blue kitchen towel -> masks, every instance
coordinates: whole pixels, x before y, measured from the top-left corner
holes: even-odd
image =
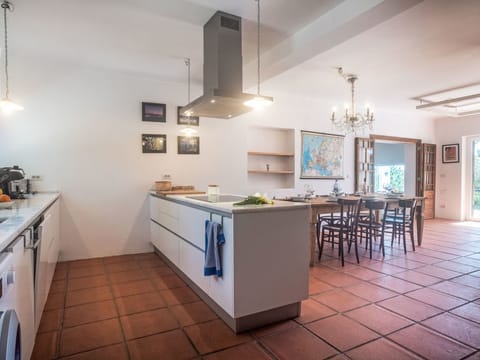
[[[207,276],[215,275],[221,278],[223,274],[222,269],[221,258],[219,249],[221,245],[225,244],[225,238],[223,232],[222,225],[214,221],[206,220],[205,225],[205,258],[204,275]]]

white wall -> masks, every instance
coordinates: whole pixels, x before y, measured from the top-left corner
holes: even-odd
[[[62,259],[74,259],[146,251],[150,249],[149,242],[147,191],[165,173],[171,174],[174,184],[193,185],[204,191],[209,183],[219,184],[223,193],[268,192],[270,196],[303,193],[305,184],[311,184],[318,193],[328,193],[333,185],[333,180],[299,180],[300,156],[295,156],[295,189],[281,190],[257,188],[247,182],[248,127],[255,125],[270,126],[295,129],[295,150],[298,155],[300,148],[300,130],[332,132],[329,121],[329,100],[296,96],[294,92],[276,91],[278,84],[289,84],[288,75],[275,78],[265,84],[263,92],[275,97],[275,105],[261,113],[251,113],[230,120],[200,119],[201,155],[176,155],[176,138],[180,129],[176,124],[176,106],[185,103],[186,84],[169,82],[147,76],[77,64],[48,61],[28,57],[15,63],[16,73],[12,96],[25,106],[25,110],[10,117],[0,117],[0,166],[18,164],[30,175],[42,175],[41,189],[56,189],[62,192]],[[420,120],[413,111],[386,111],[379,108],[374,133],[419,138],[432,142],[432,123]],[[167,104],[167,124],[141,122],[140,101],[162,102]],[[141,154],[141,133],[167,133],[168,154]],[[345,180],[341,182],[344,191],[353,192],[353,135],[345,138]],[[193,93],[200,94],[197,86]]]
[[[436,217],[459,220],[465,220],[465,201],[464,196],[465,180],[465,157],[466,149],[464,148],[466,137],[474,135],[480,135],[480,115],[457,118],[445,118],[437,120],[435,127],[435,133],[437,141],[437,168]],[[460,163],[442,163],[442,144],[454,144],[456,143],[460,144]]]

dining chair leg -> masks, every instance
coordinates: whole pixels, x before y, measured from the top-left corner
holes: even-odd
[[[343,242],[343,233],[344,232],[340,231],[339,238],[339,250],[341,259],[342,267],[344,266],[344,259]]]
[[[358,265],[359,263],[359,259],[358,248],[357,243],[358,237],[356,231],[355,233],[355,238],[354,242],[355,252],[357,263]]]
[[[369,232],[369,238],[368,240],[370,249],[369,250],[370,259],[372,259],[372,248],[373,244],[372,239],[372,230],[370,227]]]
[[[402,233],[403,241],[404,251],[405,255],[407,253],[406,240],[406,235],[405,226],[402,226],[401,233]]]
[[[409,227],[410,236],[412,244],[413,251],[415,251],[415,242],[414,237],[413,222],[412,223]]]
[[[322,228],[321,243],[320,241],[319,249],[319,253],[318,260],[320,261],[322,255],[324,243],[325,232],[325,228]]]
[[[321,225],[319,220],[316,225],[316,235],[317,245],[320,252],[321,243],[320,245],[321,241],[320,237],[321,231]]]

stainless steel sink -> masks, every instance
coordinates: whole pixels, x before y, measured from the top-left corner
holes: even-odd
[[[187,196],[187,198],[193,199],[195,200],[213,203],[222,202],[237,202],[246,199],[246,197],[234,195],[214,195],[210,196],[206,195],[197,195],[193,196]]]

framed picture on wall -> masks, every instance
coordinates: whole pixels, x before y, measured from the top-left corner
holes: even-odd
[[[181,125],[198,126],[199,126],[199,117],[197,116],[187,116],[180,113],[180,111],[181,107],[179,105],[177,108],[177,124]]]
[[[142,134],[142,153],[166,153],[167,145],[167,140],[165,134]]]
[[[178,150],[178,154],[199,154],[200,146],[200,140],[198,136],[178,136],[177,139]]]
[[[166,122],[166,105],[164,104],[146,102],[142,102],[142,121],[155,122]]]
[[[307,131],[301,130],[301,166],[300,179],[344,179],[344,136],[317,132]]]
[[[445,145],[442,145],[442,163],[458,163],[459,161],[459,144],[449,144]]]

